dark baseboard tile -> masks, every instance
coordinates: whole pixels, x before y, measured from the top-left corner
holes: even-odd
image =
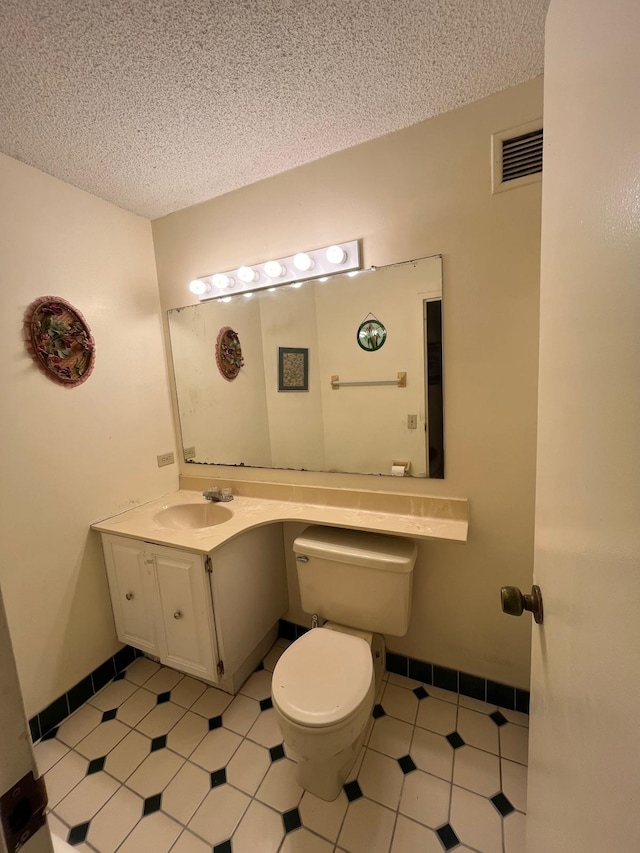
[[[137,657],[143,654],[129,645],[123,648],[75,685],[67,692],[55,700],[49,706],[29,720],[29,725],[32,739],[34,743],[57,727],[68,716],[76,710],[129,665]]]
[[[386,655],[386,668],[389,672],[405,676],[425,684],[434,686],[472,698],[512,710],[516,710],[528,715],[530,696],[529,692],[480,677],[388,651]],[[309,629],[281,619],[279,629],[279,636],[291,640],[295,640]]]

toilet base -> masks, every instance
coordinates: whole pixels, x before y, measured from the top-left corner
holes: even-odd
[[[323,800],[332,801],[337,798],[357,758],[364,741],[365,731],[363,731],[359,738],[344,750],[331,758],[321,759],[302,759],[294,755],[290,756],[297,760],[296,780],[301,787]]]

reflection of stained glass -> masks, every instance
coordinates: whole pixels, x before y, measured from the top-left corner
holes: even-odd
[[[362,349],[369,351],[380,349],[383,345],[386,339],[386,330],[382,323],[376,320],[366,320],[358,327],[357,338],[357,342]]]

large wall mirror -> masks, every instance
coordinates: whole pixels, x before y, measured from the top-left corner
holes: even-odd
[[[441,314],[442,296],[442,263],[440,255],[294,286],[285,286],[224,302],[218,300],[169,311],[169,328],[184,455],[191,462],[267,468],[388,475],[404,466],[407,477],[444,477]],[[237,332],[244,362],[233,382],[223,378],[216,365],[216,340],[225,326]],[[373,323],[368,333],[372,346],[362,347],[362,324],[369,319],[379,323],[386,333],[382,345],[377,343],[382,336]],[[292,374],[283,378],[283,358],[291,358]]]

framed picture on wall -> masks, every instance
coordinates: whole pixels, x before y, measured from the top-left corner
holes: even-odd
[[[308,348],[296,348],[278,347],[278,391],[308,391]]]

